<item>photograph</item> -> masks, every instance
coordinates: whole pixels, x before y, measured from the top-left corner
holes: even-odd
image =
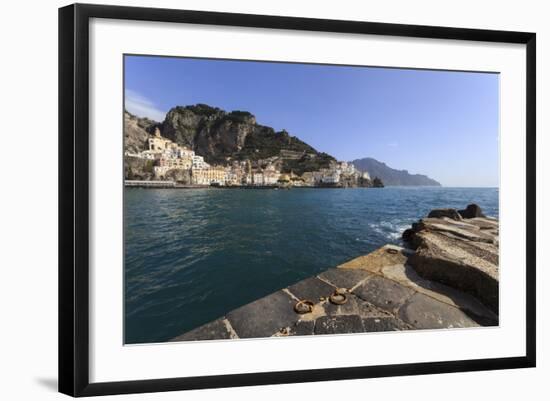
[[[331,335],[435,329],[477,329],[499,325],[499,73],[201,58],[124,54],[124,197],[124,345],[177,341],[231,340],[304,335]]]
[[[208,401],[228,398],[240,401],[329,400],[361,396],[424,401],[508,400],[548,392],[550,347],[541,346],[550,297],[544,292],[550,248],[544,244],[550,222],[548,181],[550,162],[549,112],[550,102],[550,24],[541,2],[475,2],[450,9],[433,0],[385,2],[266,2],[206,0],[71,2],[7,2],[2,30],[5,60],[2,87],[5,120],[12,123],[5,134],[6,178],[2,201],[3,311],[0,400],[48,401],[107,396],[109,400]]]

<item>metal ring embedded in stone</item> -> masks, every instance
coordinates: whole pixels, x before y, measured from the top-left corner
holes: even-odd
[[[305,300],[301,300],[296,303],[294,307],[294,311],[299,314],[302,314],[311,313],[313,309],[313,304],[311,301]]]
[[[393,254],[397,254],[398,252],[398,250],[392,248],[388,248],[387,251],[387,253]]]
[[[338,305],[341,305],[346,303],[347,301],[347,295],[344,294],[337,291],[335,291],[335,293],[330,296],[330,299],[331,303]]]

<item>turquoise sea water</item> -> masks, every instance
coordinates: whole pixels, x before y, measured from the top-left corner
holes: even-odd
[[[451,188],[389,187],[388,188],[260,190],[228,189],[153,189],[125,188],[125,340],[126,344],[161,342],[219,317],[231,310],[288,285],[373,250],[387,243],[399,243],[402,231],[434,208],[446,207],[463,208],[469,203],[478,203],[487,215],[498,217],[498,188]]]

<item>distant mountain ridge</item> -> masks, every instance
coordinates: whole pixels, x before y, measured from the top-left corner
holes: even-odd
[[[379,177],[383,182],[385,186],[441,186],[441,184],[435,180],[425,175],[417,174],[411,174],[406,170],[400,170],[394,169],[379,161],[373,158],[367,157],[368,158],[357,159],[350,162],[359,170],[368,172],[371,177]]]

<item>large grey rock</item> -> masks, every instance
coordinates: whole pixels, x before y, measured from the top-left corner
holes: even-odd
[[[178,106],[169,110],[161,126],[162,136],[166,137],[180,145],[186,146],[194,150],[198,154],[204,156],[206,161],[212,164],[226,164],[230,161],[241,160],[249,160],[254,163],[260,160],[275,158],[279,170],[285,165],[283,153],[288,152],[297,154],[296,161],[286,168],[287,172],[292,167],[294,172],[300,174],[304,171],[313,171],[311,165],[316,169],[330,166],[331,162],[335,161],[333,157],[318,152],[312,147],[284,130],[277,132],[270,127],[257,124],[256,119],[250,112],[236,110],[229,112],[203,104],[185,106]],[[301,160],[304,154],[308,155],[309,159]]]
[[[488,217],[475,217],[477,218],[472,218],[468,219],[468,224],[476,225],[477,226],[482,230],[494,230],[499,228],[499,223],[496,219]]]
[[[483,214],[480,206],[476,204],[470,204],[465,208],[467,209],[459,210],[458,213],[460,214],[462,218],[467,219],[479,217],[485,217],[485,215]]]
[[[168,180],[178,182],[176,183],[184,185],[188,185],[192,184],[191,170],[177,169],[171,169],[166,172],[163,178],[164,180]]]
[[[416,250],[414,254],[410,256],[407,262],[423,279],[442,283],[448,286],[474,296],[491,309],[494,313],[498,314],[499,268],[499,257],[498,220],[484,217],[479,206],[472,204],[462,211],[467,218],[463,220],[458,220],[443,213],[430,213],[430,217],[422,219],[416,223],[404,234],[408,241]]]
[[[495,243],[495,236],[491,233],[484,230],[481,230],[479,225],[464,221],[456,221],[446,218],[436,219],[438,218],[425,218],[414,224],[414,228],[415,232],[429,231],[436,232],[452,237],[457,238],[471,242],[483,242],[491,244]]]
[[[410,228],[403,231],[402,236],[403,241],[407,242],[411,242],[413,240],[415,232],[412,228]]]
[[[470,327],[479,326],[476,322],[468,317],[464,312],[457,308],[444,303],[423,294],[417,293],[410,298],[400,309],[398,315],[400,319],[418,329],[434,329],[447,328]]]
[[[437,281],[449,286],[471,294],[480,300],[498,315],[498,304],[499,278],[498,267],[495,263],[495,254],[488,250],[469,244],[465,241],[452,238],[436,232],[422,231],[416,234],[419,244],[415,253],[410,257],[408,262],[420,276],[426,279]]]
[[[459,213],[455,209],[449,208],[445,209],[435,209],[431,211],[428,215],[429,218],[438,218],[447,217],[454,220],[462,220],[462,218]]]
[[[159,124],[146,118],[140,118],[129,113],[130,112],[124,111],[124,141],[125,151],[132,153],[137,153],[148,149],[148,145],[149,131]]]
[[[144,159],[136,157],[128,156],[124,156],[124,178],[127,180],[143,180],[145,181],[154,179],[153,170],[153,165],[151,160]]]
[[[296,301],[283,291],[277,291],[277,292],[234,310],[227,314],[227,318],[238,336],[241,338],[249,338],[268,337],[278,332],[283,328],[292,326],[298,319],[300,315],[296,314],[293,308]]]

